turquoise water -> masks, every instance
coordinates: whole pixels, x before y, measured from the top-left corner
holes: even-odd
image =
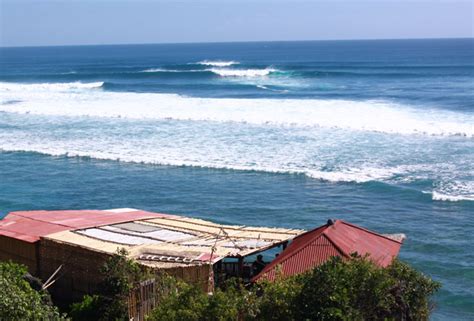
[[[384,233],[405,233],[408,237],[400,253],[400,257],[444,284],[437,297],[433,320],[469,320],[474,318],[474,131],[474,41],[470,39],[452,40],[312,42],[26,48],[0,48],[0,212],[33,209],[67,209],[132,207],[199,217],[225,223],[310,228],[323,224],[329,218],[341,218]]]

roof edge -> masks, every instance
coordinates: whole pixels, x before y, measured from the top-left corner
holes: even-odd
[[[341,224],[341,223],[352,227],[369,233],[383,238],[388,240],[399,244],[403,244],[403,241],[398,241],[387,236],[373,231],[367,229],[350,223],[345,221],[346,220],[339,219],[338,218],[334,224],[335,226],[337,223]]]

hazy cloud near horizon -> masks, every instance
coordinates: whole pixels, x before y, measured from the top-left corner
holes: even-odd
[[[259,0],[254,1],[216,0],[209,1],[131,0],[70,1],[52,0],[0,0],[0,45],[9,46],[138,43],[188,42],[210,42],[233,41],[358,39],[474,37],[473,9],[474,1],[436,0],[413,1],[407,0],[347,1]]]

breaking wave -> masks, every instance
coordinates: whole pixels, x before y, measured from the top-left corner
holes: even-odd
[[[3,143],[0,147],[0,152],[32,152],[55,157],[80,158],[117,161],[128,163],[134,163],[163,166],[182,166],[200,168],[219,169],[241,171],[261,172],[279,174],[303,175],[321,181],[335,183],[348,183],[363,184],[373,182],[392,184],[395,177],[401,175],[409,175],[410,171],[402,166],[390,167],[378,167],[368,166],[344,168],[329,171],[316,169],[290,168],[275,166],[250,165],[228,162],[217,162],[209,161],[212,157],[207,160],[192,159],[186,160],[176,158],[176,155],[150,152],[140,153],[134,150],[135,147],[126,144],[119,147],[115,146],[110,146],[106,148],[96,148],[89,146],[70,146],[54,144],[21,144],[10,145]],[[432,200],[453,202],[468,201],[474,201],[474,194],[457,194],[453,191],[443,193],[436,191],[424,192],[423,193],[432,195]]]
[[[53,83],[32,84],[0,83],[0,92],[4,101],[19,101],[14,104],[0,105],[0,111],[48,115],[69,116],[117,117],[137,119],[166,119],[249,123],[259,125],[307,126],[387,133],[392,134],[409,134],[447,136],[474,137],[474,115],[460,112],[420,109],[387,101],[359,101],[328,99],[309,99],[305,100],[295,99],[250,99],[185,97],[175,94],[112,92],[92,90],[103,87],[103,82],[92,83]]]
[[[225,69],[213,68],[208,70],[220,76],[225,77],[258,77],[267,76],[271,74],[272,73],[277,72],[277,70],[272,68],[260,69]]]
[[[451,195],[440,193],[436,191],[432,191],[432,199],[436,201],[447,201],[451,202],[468,201],[474,201],[474,195]]]
[[[139,72],[143,72],[146,73],[163,72],[180,72],[180,70],[170,70],[159,68],[148,68],[150,69],[146,69]]]
[[[272,68],[260,69],[232,69],[220,68],[198,69],[174,69],[152,68],[151,68],[140,71],[140,72],[145,73],[190,73],[192,72],[197,73],[202,72],[200,73],[210,72],[222,77],[261,77],[270,75],[272,73],[278,72],[278,70]]]
[[[37,83],[33,84],[19,83],[12,83],[0,82],[0,92],[10,93],[27,91],[28,92],[33,92],[38,90],[55,92],[72,90],[79,89],[92,89],[101,88],[104,84],[104,82],[98,82],[84,83],[80,82],[60,83]]]
[[[209,71],[205,69],[201,70],[189,70],[181,69],[183,70],[176,69],[172,69],[154,68],[150,68],[141,71],[139,72],[146,73],[161,73],[159,72],[168,73],[180,73],[199,72],[204,72]]]
[[[235,61],[215,61],[205,60],[203,61],[198,62],[195,64],[201,65],[217,67],[227,67],[233,65],[239,64],[239,62]]]
[[[298,168],[288,168],[276,166],[268,166],[240,164],[237,162],[233,163],[219,163],[195,159],[196,160],[187,160],[177,159],[171,155],[151,155],[151,153],[144,153],[140,154],[128,149],[134,147],[125,145],[116,150],[113,146],[108,151],[95,149],[93,146],[80,146],[69,148],[67,146],[53,145],[48,146],[48,144],[36,145],[30,143],[22,146],[22,144],[12,145],[4,144],[0,145],[0,151],[9,152],[33,152],[56,157],[84,157],[101,160],[110,160],[131,163],[137,163],[154,165],[173,166],[182,166],[202,168],[224,169],[242,171],[249,171],[284,174],[293,174],[304,175],[318,180],[331,182],[358,183],[364,183],[374,181],[381,181],[390,179],[396,173],[401,171],[391,168],[377,168],[373,167],[349,168],[331,171],[325,171],[312,169]]]
[[[437,184],[432,192],[432,199],[438,201],[448,201],[452,202],[467,201],[474,201],[474,181],[469,181],[465,180],[461,181],[457,180],[449,180],[448,182],[442,183]],[[469,173],[465,171],[464,175],[469,175]]]
[[[318,99],[269,99],[201,98],[181,96],[176,94],[119,92],[107,91],[103,82],[22,84],[0,82],[0,112],[4,113],[0,119],[2,128],[14,124],[17,129],[0,131],[0,151],[26,151],[58,156],[81,157],[139,163],[297,174],[328,182],[349,182],[354,183],[381,182],[395,185],[432,181],[434,186],[415,187],[418,191],[426,190],[434,201],[473,201],[472,166],[467,160],[470,154],[462,151],[458,146],[471,146],[474,138],[474,114],[410,106],[389,101]],[[426,158],[431,159],[427,164],[419,161]],[[452,138],[436,138],[439,136],[456,136]],[[70,126],[72,120],[76,125]]]

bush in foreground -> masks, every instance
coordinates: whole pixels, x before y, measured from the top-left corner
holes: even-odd
[[[439,289],[440,285],[408,265],[397,260],[385,268],[379,267],[367,258],[354,255],[349,261],[336,257],[304,274],[285,278],[280,274],[274,282],[265,281],[246,287],[237,281],[227,283],[224,289],[216,289],[213,295],[209,295],[197,287],[181,282],[169,277],[158,277],[159,304],[147,319],[153,321],[267,321],[340,320],[428,320],[431,311],[430,298]],[[72,306],[71,315],[74,320],[127,320],[126,298],[130,290],[140,281],[151,276],[135,262],[127,258],[125,252],[119,252],[105,264],[102,270],[105,279],[100,292],[92,296],[85,296],[83,301]]]
[[[182,285],[173,293],[164,299],[151,316],[149,320],[172,321],[209,321],[262,320],[266,321],[337,320],[428,320],[430,312],[430,298],[439,289],[440,285],[404,263],[396,260],[387,268],[380,268],[365,257],[354,256],[351,260],[346,261],[336,257],[307,273],[298,276],[278,279],[274,282],[261,282],[249,289],[239,286],[228,286],[226,290],[218,290],[212,295],[208,295],[197,288],[189,285]]]
[[[58,309],[50,304],[50,299],[48,293],[42,290],[38,291],[32,288],[30,284],[26,279],[27,273],[27,269],[25,266],[10,262],[0,262],[0,320],[64,320],[65,318],[59,313]]]
[[[430,309],[429,299],[440,287],[439,283],[433,281],[404,263],[396,260],[387,268],[380,268],[366,258],[360,257],[353,257],[349,262],[337,257],[316,268],[304,276],[302,289],[298,297],[295,316],[299,320],[428,320]]]

